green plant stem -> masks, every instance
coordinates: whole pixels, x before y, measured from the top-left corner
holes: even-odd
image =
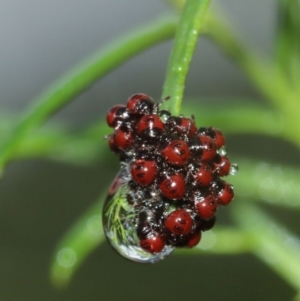
[[[229,57],[236,61],[256,87],[277,110],[282,113],[285,127],[283,137],[300,147],[300,137],[298,134],[298,117],[300,110],[300,105],[299,101],[300,93],[300,87],[299,83],[300,77],[299,67],[300,57],[299,53],[300,45],[299,30],[300,18],[298,13],[299,5],[295,0],[281,0],[283,6],[288,7],[288,12],[292,26],[288,26],[284,31],[283,38],[279,41],[283,44],[282,48],[287,48],[282,55],[286,57],[286,52],[293,52],[292,62],[288,62],[293,70],[293,82],[297,84],[292,84],[285,72],[270,61],[263,59],[252,51],[245,47],[232,32],[228,25],[223,21],[221,17],[211,12],[205,16],[205,20],[202,32],[206,32]],[[181,9],[184,1],[176,0],[169,0],[176,8]],[[291,34],[294,38],[291,41]]]
[[[11,154],[11,159],[16,160],[42,157],[58,161],[76,165],[87,165],[97,162],[101,157],[99,154],[108,150],[107,140],[103,138],[110,132],[105,121],[101,120],[102,121],[90,125],[79,131],[72,131],[69,127],[53,122],[31,131],[21,140],[17,148],[14,149]],[[6,140],[3,136],[13,125],[18,118],[17,116],[10,116],[10,119],[5,120],[5,117],[0,116],[0,121],[0,145]]]
[[[199,255],[200,252],[206,254],[231,254],[229,255],[245,253],[250,251],[252,247],[252,243],[251,236],[244,233],[244,231],[241,231],[232,227],[225,227],[215,226],[212,230],[202,233],[201,243],[194,248],[190,249],[184,248],[176,250],[174,254],[187,255]]]
[[[96,81],[123,63],[130,58],[143,51],[161,42],[170,38],[174,35],[176,27],[176,20],[166,18],[162,21],[156,21],[136,32],[127,36],[96,54],[92,57],[75,68],[55,83],[44,93],[37,98],[14,129],[12,133],[0,148],[0,170],[3,170],[4,165],[11,159],[11,154],[18,146],[21,141],[30,130],[40,124],[58,110],[70,102],[76,96],[88,88]]]
[[[262,161],[249,160],[240,158],[236,158],[239,165],[240,169],[237,175],[232,177],[228,181],[234,185],[236,193],[241,201],[250,199],[271,204],[277,206],[300,210],[300,198],[299,200],[300,190],[299,182],[300,180],[300,174],[297,169],[285,167],[277,164],[273,164]]]
[[[248,203],[244,203],[240,205],[236,203],[233,209],[234,214],[234,218],[240,227],[244,230],[246,235],[252,235],[252,253],[254,254],[273,270],[279,274],[284,279],[298,291],[300,290],[300,244],[299,239],[285,229],[276,221],[255,206]]]
[[[234,133],[241,134],[249,134],[266,135],[286,139],[283,133],[285,124],[283,114],[275,110],[271,110],[265,106],[251,102],[252,101],[245,102],[242,100],[233,101],[232,98],[227,100],[229,101],[223,100],[221,104],[220,101],[213,103],[212,99],[209,104],[206,102],[199,105],[194,101],[195,105],[192,105],[192,101],[186,101],[182,109],[182,113],[186,116],[193,114],[196,116],[196,124],[203,126],[212,126],[220,128],[226,135]]]
[[[164,108],[168,109],[175,115],[179,114],[183,94],[185,85],[185,80],[198,38],[199,33],[203,25],[205,13],[210,2],[210,0],[188,0],[185,5],[182,15],[175,37],[173,49],[170,58],[165,81],[163,89],[162,98],[170,96],[171,100],[164,104]]]
[[[67,285],[74,273],[88,255],[98,246],[104,241],[104,235],[102,227],[102,205],[106,195],[102,195],[99,199],[74,225],[62,239],[55,250],[53,259],[51,264],[50,277],[52,282],[55,286],[60,287]]]

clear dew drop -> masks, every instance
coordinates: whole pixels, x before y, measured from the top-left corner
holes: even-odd
[[[166,123],[169,118],[171,115],[169,111],[165,110],[161,110],[160,113],[160,117],[163,122]]]
[[[171,253],[174,249],[174,247],[166,245],[160,253],[149,253],[145,251],[140,247],[138,238],[136,232],[137,214],[133,206],[128,203],[127,196],[130,192],[130,188],[128,184],[128,178],[126,181],[126,170],[122,169],[113,181],[104,204],[103,213],[103,225],[105,234],[112,247],[122,256],[132,261],[140,263],[154,263],[162,259]]]
[[[225,147],[224,146],[222,147],[218,150],[218,154],[221,156],[226,156],[227,155],[227,151]]]
[[[238,165],[234,163],[234,165],[233,163],[230,167],[230,173],[229,171],[230,175],[234,175],[237,174],[238,170],[239,170]]]

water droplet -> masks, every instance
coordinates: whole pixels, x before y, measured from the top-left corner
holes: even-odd
[[[167,121],[171,115],[171,113],[169,111],[165,110],[161,110],[159,113],[159,115],[161,119],[164,123],[167,122]]]
[[[124,167],[116,177],[111,186],[104,204],[103,213],[103,223],[105,235],[113,248],[122,256],[130,260],[141,263],[153,263],[162,259],[173,251],[174,247],[166,245],[159,253],[150,253],[145,251],[140,247],[140,243],[137,234],[137,228],[138,216],[143,207],[137,210],[138,202],[136,199],[136,195],[132,192],[128,183],[127,171]]]
[[[238,170],[239,170],[238,165],[234,163],[235,164],[231,164],[230,169],[230,173],[229,171],[230,175],[234,175],[237,174]]]
[[[176,73],[181,73],[183,69],[181,65],[175,65],[173,68],[173,72]]]
[[[218,150],[218,154],[221,156],[226,156],[227,155],[227,151],[225,147],[224,146],[222,147]]]

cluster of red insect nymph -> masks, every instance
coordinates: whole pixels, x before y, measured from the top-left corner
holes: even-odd
[[[134,95],[129,98],[126,105],[116,105],[107,112],[107,124],[114,129],[114,133],[108,136],[110,149],[120,156],[121,163],[126,166],[130,191],[126,197],[129,205],[135,208],[135,215],[136,234],[138,238],[140,247],[145,251],[152,254],[159,253],[165,246],[170,245],[176,247],[195,247],[201,239],[201,233],[212,228],[215,223],[215,215],[219,205],[226,206],[232,201],[234,195],[233,186],[220,178],[226,176],[236,167],[230,163],[225,150],[225,139],[220,130],[212,127],[196,127],[194,117],[190,118],[173,116],[166,110],[159,110],[160,104],[153,101],[149,96],[140,93]]]

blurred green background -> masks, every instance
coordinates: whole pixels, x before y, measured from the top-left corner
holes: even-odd
[[[0,183],[0,301],[113,300],[271,300],[290,300],[296,293],[267,267],[251,255],[223,256],[212,255],[190,256],[172,255],[164,261],[154,265],[140,265],[129,262],[121,258],[105,243],[94,252],[79,269],[70,285],[63,290],[54,289],[49,282],[49,267],[52,254],[58,241],[71,225],[97,198],[100,192],[109,185],[118,169],[117,158],[109,157],[104,163],[86,167],[76,167],[40,159],[14,162],[9,165]],[[169,6],[161,1],[144,1],[130,0],[123,4],[106,0],[62,1],[13,0],[8,2],[0,0],[0,30],[1,52],[0,61],[0,104],[2,109],[17,113],[23,110],[32,98],[38,95],[43,89],[76,63],[119,36],[169,11]],[[53,120],[77,129],[88,123],[105,117],[108,108],[117,103],[125,103],[128,96],[136,92],[144,92],[159,100],[172,42],[166,42],[134,58],[103,79],[54,116]],[[212,43],[204,38],[195,53],[186,84],[186,95],[206,98],[227,99],[230,107],[230,95],[243,101],[263,101],[237,67],[220,53]],[[241,32],[240,36],[244,43],[270,54],[270,45],[274,37],[277,19],[276,1],[219,0],[231,21]],[[281,141],[252,136],[236,136],[227,136],[227,144],[231,161],[236,156],[250,156],[263,160],[293,165],[298,164],[298,151],[290,145]],[[293,212],[277,210],[265,207],[297,232],[297,215]],[[224,210],[218,214],[219,224],[231,222]],[[197,126],[203,125],[197,120]]]

